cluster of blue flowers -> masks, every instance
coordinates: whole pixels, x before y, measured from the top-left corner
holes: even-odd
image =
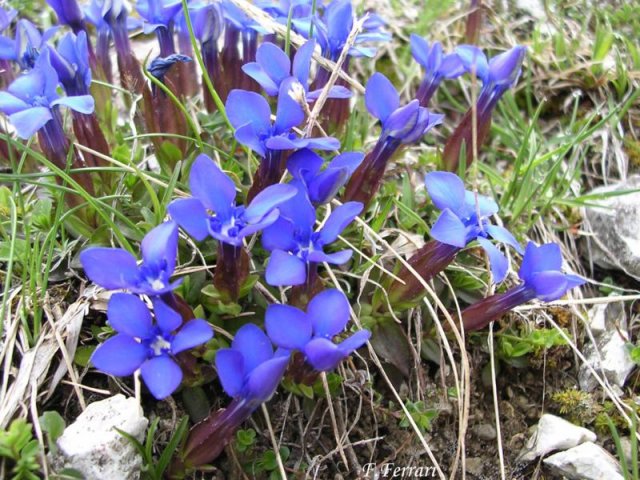
[[[124,0],[92,0],[83,10],[75,0],[48,0],[65,32],[56,27],[42,32],[27,20],[16,20],[16,12],[0,10],[0,61],[4,70],[0,106],[21,140],[38,134],[39,145],[50,161],[60,169],[76,168],[75,177],[90,194],[97,182],[81,168],[100,165],[100,155],[73,151],[59,107],[73,109],[73,131],[78,142],[105,156],[110,150],[94,110],[96,102],[91,94],[92,78],[113,82],[110,43],[115,45],[121,84],[129,92],[142,96],[140,124],[147,133],[171,134],[170,140],[187,159],[191,159],[188,182],[191,196],[173,200],[167,208],[169,219],[149,232],[141,242],[141,262],[131,252],[118,248],[90,247],[81,252],[80,259],[89,280],[113,292],[108,305],[108,323],[116,333],[97,348],[91,359],[96,369],[122,377],[138,372],[154,398],[164,399],[180,388],[190,364],[199,360],[214,332],[209,321],[196,317],[178,293],[182,279],[175,279],[180,229],[198,243],[214,238],[217,250],[213,284],[222,302],[242,304],[251,268],[263,271],[265,282],[272,288],[288,287],[289,304],[270,304],[262,321],[245,324],[236,331],[229,347],[216,350],[215,365],[222,388],[233,400],[224,413],[216,412],[191,431],[182,460],[193,467],[211,461],[232,438],[234,430],[274,393],[283,377],[308,379],[334,369],[372,336],[366,329],[344,336],[351,310],[347,297],[339,290],[325,288],[319,265],[345,265],[352,260],[353,250],[339,247],[340,237],[375,198],[389,162],[402,147],[416,143],[444,120],[427,107],[441,82],[471,73],[483,82],[476,105],[471,107],[445,145],[443,156],[446,170],[427,173],[424,186],[440,215],[430,231],[432,239],[409,260],[410,266],[426,281],[445,269],[463,248],[478,244],[489,258],[493,282],[504,281],[510,264],[498,245],[507,245],[523,257],[518,286],[472,305],[462,312],[464,328],[477,330],[521,303],[534,299],[553,300],[584,281],[561,271],[562,261],[557,244],[522,246],[498,220],[498,204],[491,198],[466,190],[462,179],[454,174],[464,145],[468,163],[473,160],[473,138],[481,144],[488,132],[492,112],[502,95],[516,84],[526,50],[519,45],[490,59],[475,46],[463,45],[446,54],[441,44],[411,35],[411,51],[425,72],[414,98],[405,103],[390,80],[376,72],[367,80],[364,99],[367,110],[381,124],[377,143],[367,152],[341,152],[340,140],[308,125],[310,113],[325,89],[327,101],[321,122],[338,133],[349,112],[351,90],[340,80],[328,88],[330,72],[313,61],[316,55],[335,62],[349,45],[342,68],[348,72],[352,58],[375,56],[376,46],[390,38],[380,17],[369,12],[357,37],[347,42],[357,20],[351,0],[333,0],[327,4],[308,0],[260,0],[257,6],[307,40],[293,51],[228,0],[214,3],[191,1],[184,12],[180,0],[138,0],[135,4],[140,21],[131,16]],[[183,99],[193,95],[198,87],[190,34],[192,30],[205,67],[201,84],[204,104],[211,113],[223,104],[236,141],[260,158],[247,193],[210,156],[188,147],[188,125],[169,100],[154,87],[159,81]],[[157,36],[160,53],[146,68],[155,84],[148,84],[130,46],[129,32],[134,29]],[[408,303],[424,293],[421,283],[404,267],[399,267],[396,281],[388,284],[392,305]],[[151,134],[157,157],[162,159],[163,143]],[[262,249],[247,249],[259,234]],[[472,112],[477,114],[476,136],[472,136]],[[215,438],[216,448],[207,448],[209,439]]]

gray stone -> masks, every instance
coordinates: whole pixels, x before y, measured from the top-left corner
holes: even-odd
[[[617,268],[640,281],[640,192],[633,192],[590,202],[597,205],[583,208],[584,226],[594,234],[589,239],[589,251],[593,262],[604,268]],[[594,195],[640,189],[640,175],[635,175],[630,177],[625,181],[612,185],[597,188],[591,191],[589,195]]]
[[[479,424],[471,428],[473,432],[478,438],[489,441],[491,440],[495,440],[497,436],[496,430],[494,426],[490,424]]]
[[[134,398],[126,398],[120,394],[88,405],[85,411],[67,428],[57,442],[59,453],[53,460],[54,469],[72,468],[82,473],[87,479],[98,480],[108,480],[119,479],[126,480],[139,478],[142,459],[132,444],[114,429],[117,428],[142,441],[149,421],[144,416],[141,408]]]
[[[597,372],[603,374],[613,386],[622,387],[628,376],[636,366],[630,356],[627,346],[629,336],[627,328],[627,320],[623,304],[618,302],[594,306],[588,313],[590,328],[596,344],[590,342],[585,345],[584,352],[587,363],[580,366],[579,383],[582,390],[593,391],[599,385],[591,371],[590,366]]]
[[[556,472],[571,480],[623,480],[620,467],[618,461],[605,450],[601,447],[591,442],[587,442],[578,446],[551,456],[545,459],[544,463],[550,467]]]
[[[541,418],[533,434],[529,439],[519,456],[518,460],[522,462],[530,462],[553,451],[564,450],[574,447],[588,441],[592,442],[596,440],[596,434],[584,428],[575,425],[559,417],[549,414],[544,414]]]

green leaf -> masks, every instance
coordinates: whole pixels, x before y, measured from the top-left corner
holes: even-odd
[[[49,449],[54,453],[57,451],[56,440],[63,434],[66,424],[61,415],[55,411],[48,411],[43,413],[43,415],[39,417],[39,421],[41,428],[47,435]]]
[[[74,363],[81,367],[87,367],[89,364],[90,358],[97,346],[81,346],[77,348],[74,358]]]

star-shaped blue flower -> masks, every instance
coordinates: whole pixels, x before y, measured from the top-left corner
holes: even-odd
[[[316,205],[328,203],[333,199],[341,187],[345,185],[353,173],[362,162],[364,154],[360,152],[345,152],[336,156],[327,164],[326,168],[322,170],[324,162],[320,156],[311,150],[305,148],[294,152],[287,161],[287,168],[292,177],[303,185],[312,203]]]
[[[58,77],[55,69],[51,66],[49,58],[49,51],[45,49],[39,57],[34,68],[27,73],[20,76],[9,86],[6,92],[0,92],[0,110],[9,116],[10,121],[20,138],[27,139],[53,119],[54,111],[58,106],[65,106],[81,113],[89,114],[93,112],[95,104],[92,95],[85,95],[61,97],[57,94]]]
[[[154,228],[142,239],[141,248],[143,261],[139,266],[135,257],[125,249],[115,248],[93,247],[86,249],[80,253],[80,260],[85,271],[90,280],[108,290],[125,289],[134,293],[155,296],[170,292],[180,284],[180,280],[172,283],[170,279],[174,271],[176,262],[178,242],[178,225],[170,220]]]
[[[501,282],[505,277],[508,270],[508,262],[506,258],[488,239],[489,237],[499,242],[507,244],[520,253],[522,249],[511,233],[503,227],[489,223],[489,217],[497,213],[499,208],[495,201],[489,197],[466,190],[463,181],[455,174],[448,172],[431,172],[426,175],[425,182],[428,192],[435,206],[442,211],[431,231],[431,236],[437,241],[463,249],[469,243],[476,240],[489,256],[493,277],[496,282]]]
[[[266,99],[257,93],[237,89],[230,92],[226,102],[226,111],[230,121],[235,130],[235,138],[242,144],[250,148],[264,158],[269,150],[277,151],[304,148],[311,148],[321,150],[335,150],[339,148],[340,144],[338,140],[332,137],[310,138],[300,138],[292,132],[292,128],[301,124],[305,118],[305,114],[301,106],[300,85],[296,79],[290,77],[281,82],[278,98],[275,123],[271,123],[271,109]]]
[[[323,262],[339,265],[347,262],[352,256],[352,250],[348,249],[333,253],[325,253],[324,248],[335,241],[341,233],[364,208],[360,202],[348,202],[335,209],[324,224],[318,230],[314,230],[316,212],[304,189],[299,189],[295,197],[280,206],[281,218],[263,232],[262,244],[265,249],[272,252],[266,270],[266,280],[270,285],[277,286],[299,285],[306,282],[311,266]]]
[[[267,309],[265,317],[265,327],[269,336],[275,345],[283,349],[302,352],[313,368],[318,371],[327,371],[335,369],[341,361],[367,342],[371,335],[368,330],[361,330],[337,344],[333,342],[333,338],[344,330],[349,318],[349,304],[344,294],[337,289],[330,289],[317,294],[309,303],[306,312],[294,307],[286,305],[270,305]]]
[[[236,205],[236,193],[234,181],[223,173],[211,158],[203,154],[194,161],[190,175],[190,186],[193,197],[188,199],[179,199],[172,202],[168,208],[171,217],[191,236],[199,242],[210,236],[221,242],[238,247],[242,246],[244,238],[259,231],[275,222],[279,215],[278,206],[296,194],[296,188],[290,185],[280,184],[270,186],[258,194],[248,206]]]
[[[204,319],[193,319],[182,326],[182,317],[159,299],[154,299],[155,324],[147,307],[137,296],[123,293],[115,293],[110,299],[107,313],[109,324],[118,333],[97,347],[91,358],[93,365],[99,370],[115,376],[129,376],[139,369],[143,380],[155,398],[160,400],[167,397],[179,387],[183,377],[182,370],[173,358],[177,354],[203,344],[213,337],[213,329]]]
[[[232,342],[231,348],[221,349],[216,354],[215,362],[220,381],[225,392],[231,397],[245,401],[257,406],[266,401],[272,396],[282,377],[289,361],[289,356],[287,352],[274,352],[271,341],[261,329],[253,324],[246,324],[237,331]]]
[[[323,89],[309,91],[309,80],[312,57],[316,44],[315,40],[309,40],[297,50],[292,63],[289,57],[281,48],[270,42],[262,43],[258,48],[256,54],[256,61],[245,64],[242,68],[244,72],[258,82],[269,96],[275,96],[279,93],[281,84],[288,78],[293,77],[298,80],[304,91],[304,99],[309,102],[314,101],[318,98]],[[330,89],[328,98],[350,98],[352,94],[346,87],[335,85]]]

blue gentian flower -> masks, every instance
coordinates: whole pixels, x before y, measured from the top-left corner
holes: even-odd
[[[536,298],[545,302],[550,302],[561,298],[569,290],[584,284],[585,280],[579,276],[563,273],[561,269],[563,261],[559,245],[554,243],[545,244],[538,246],[532,242],[528,242],[518,274],[523,283],[504,292],[490,296],[464,309],[461,313],[465,330],[477,330],[483,328],[493,321],[498,319],[512,309]]]
[[[294,179],[303,184],[312,203],[316,205],[329,203],[335,196],[340,188],[346,184],[350,177],[363,160],[364,154],[360,152],[345,152],[334,157],[327,165],[325,169],[321,170],[324,162],[322,158],[312,150],[304,148],[293,153],[287,161],[287,168]]]
[[[493,277],[496,282],[500,282],[505,278],[508,268],[507,258],[487,239],[490,238],[510,246],[522,254],[522,249],[511,233],[503,227],[491,224],[488,218],[498,212],[499,208],[495,201],[489,197],[465,190],[463,181],[455,174],[447,172],[430,172],[425,177],[425,185],[434,205],[442,212],[430,232],[433,238],[439,242],[459,248],[463,248],[472,241],[477,240],[480,245],[486,252],[490,260]]]
[[[309,40],[297,50],[292,63],[289,57],[281,48],[270,42],[263,43],[257,48],[256,61],[245,64],[242,68],[244,72],[258,82],[269,96],[278,96],[282,82],[292,76],[298,80],[304,91],[304,99],[309,102],[316,101],[323,89],[309,91],[309,79],[312,57],[316,44],[315,40]],[[329,92],[329,98],[350,98],[352,94],[345,86],[333,85]]]
[[[256,408],[272,396],[282,377],[289,361],[289,355],[285,352],[274,352],[271,341],[261,329],[253,324],[246,324],[237,331],[231,344],[231,348],[221,349],[216,353],[215,362],[220,381],[225,392],[230,396]]]
[[[478,106],[483,109],[493,107],[502,94],[514,85],[520,76],[522,64],[526,54],[526,46],[516,46],[511,49],[493,57],[489,60],[479,48],[471,45],[463,45],[456,48],[456,53],[468,72],[473,72],[483,83],[482,90],[478,98]]]
[[[58,18],[58,23],[70,26],[76,34],[84,30],[84,16],[82,11],[76,0],[47,0],[47,2],[51,8],[55,11]]]
[[[193,61],[190,57],[180,54],[173,54],[166,57],[156,57],[150,64],[148,68],[149,73],[160,81],[164,83],[164,78],[167,73],[171,67],[175,64],[179,62],[185,63]]]
[[[281,83],[278,98],[275,123],[271,123],[271,109],[266,99],[257,93],[240,90],[231,90],[226,103],[226,111],[230,121],[235,130],[235,138],[242,144],[250,148],[264,158],[270,150],[287,150],[303,148],[311,148],[321,150],[334,150],[340,147],[339,141],[332,137],[310,138],[300,138],[290,130],[294,127],[299,125],[305,120],[305,115],[300,103],[301,98],[299,85],[295,79],[290,77]]]
[[[51,48],[50,51],[52,66],[56,69],[59,79],[68,95],[90,95],[89,87],[91,83],[92,77],[91,69],[89,63],[89,57],[88,42],[86,32],[81,31],[76,35],[69,32],[60,39],[55,49]]]
[[[145,34],[156,32],[160,48],[160,56],[167,57],[175,53],[175,46],[173,37],[175,20],[177,15],[182,10],[182,2],[179,0],[138,0],[136,7],[140,16],[144,19],[143,30]]]
[[[425,70],[424,78],[420,85],[416,97],[422,106],[427,106],[430,99],[444,79],[451,79],[456,78],[463,74],[466,70],[465,66],[456,53],[444,54],[441,42],[434,42],[430,44],[423,38],[411,33],[410,42],[412,54],[414,58]]]
[[[287,25],[290,15],[292,20],[292,28],[303,36],[308,36],[309,32],[309,25],[313,8],[313,0],[258,0],[254,3],[260,8],[271,16],[275,20],[283,25]],[[307,29],[298,29],[299,22],[303,22],[307,25]]]
[[[274,286],[302,285],[313,275],[317,264],[323,262],[339,265],[346,263],[351,257],[353,252],[349,249],[327,254],[323,249],[335,241],[344,229],[359,215],[363,208],[362,204],[355,202],[348,202],[336,208],[320,228],[315,231],[316,212],[305,191],[300,189],[294,198],[280,205],[281,218],[263,231],[262,244],[265,249],[272,252],[266,270],[266,282]]]
[[[57,114],[57,107],[65,106],[81,113],[92,113],[94,109],[94,98],[88,95],[60,97],[57,92],[58,78],[57,74],[50,63],[48,50],[44,50],[37,60],[34,68],[16,79],[8,88],[7,92],[0,92],[0,110],[9,116],[10,121],[20,138],[28,139],[36,132],[47,125]],[[57,138],[51,141],[57,142],[65,140]],[[56,133],[56,137],[60,136]]]
[[[314,19],[314,34],[321,46],[324,56],[333,61],[337,60],[345,45],[354,23],[354,14],[352,0],[334,0],[326,6],[322,15]],[[370,15],[363,27],[363,31],[357,36],[354,44],[349,51],[349,55],[355,57],[362,56],[373,57],[377,49],[365,46],[363,44],[387,41],[391,38],[389,34],[383,31],[384,22],[378,15]]]
[[[41,51],[46,45],[48,40],[58,31],[59,27],[54,27],[47,29],[43,34],[28,20],[23,19],[18,21],[14,40],[0,35],[0,59],[5,60],[11,60],[17,62],[21,69],[28,70],[34,67],[39,55]]]
[[[259,231],[275,222],[279,215],[278,206],[295,195],[296,190],[293,186],[281,184],[271,186],[256,196],[248,206],[238,206],[235,201],[236,195],[235,184],[215,163],[210,157],[202,154],[194,161],[190,175],[190,186],[193,197],[188,199],[179,199],[172,202],[168,208],[171,217],[191,236],[199,242],[210,236],[221,242],[238,247],[242,246],[244,238]]]
[[[141,244],[142,262],[139,266],[135,257],[126,250],[118,248],[90,247],[80,253],[80,260],[88,278],[95,283],[108,290],[121,289],[126,289],[134,293],[155,296],[170,292],[180,284],[181,280],[171,282],[170,278],[174,271],[176,262],[178,242],[178,227],[176,223],[170,221],[153,228],[143,239]]]
[[[470,107],[446,143],[442,156],[444,165],[448,171],[457,171],[462,145],[466,146],[466,161],[469,166],[474,160],[474,154],[485,141],[490,131],[491,119],[493,110],[504,93],[516,83],[521,71],[521,67],[526,53],[526,48],[522,46],[517,46],[488,60],[482,51],[474,46],[464,45],[456,48],[456,53],[468,71],[473,72],[482,82],[482,87],[475,106]],[[475,141],[476,147],[472,146]]]
[[[333,342],[333,338],[344,330],[349,318],[349,304],[344,294],[337,289],[328,289],[318,294],[309,302],[306,312],[292,306],[275,304],[268,307],[265,316],[265,326],[267,333],[275,345],[286,350],[302,352],[311,366],[318,371],[329,371],[335,369],[341,361],[367,342],[371,335],[368,330],[361,330],[337,344]]]
[[[365,103],[369,113],[380,120],[382,125],[381,139],[385,137],[385,141],[397,142],[405,144],[417,141],[435,126],[441,123],[444,116],[440,114],[434,114],[424,107],[421,107],[418,100],[413,100],[406,105],[401,107],[399,94],[391,82],[382,73],[375,73],[367,83],[365,93]]]
[[[116,57],[120,75],[120,83],[124,89],[140,94],[144,92],[146,84],[140,65],[131,48],[129,37],[129,31],[142,25],[141,21],[129,17],[128,3],[123,0],[91,0],[85,11],[86,19],[95,25],[97,33],[96,52],[96,59],[109,82],[113,81],[111,67],[110,43],[112,38],[117,53]]]
[[[156,399],[161,400],[172,394],[179,386],[183,377],[182,370],[173,358],[177,354],[203,344],[213,337],[213,329],[204,319],[195,319],[183,324],[181,316],[156,297],[153,302],[155,317],[155,324],[147,307],[136,295],[117,293],[112,295],[109,301],[107,313],[109,324],[118,333],[97,347],[91,358],[93,365],[99,370],[115,376],[129,376],[139,369],[142,378],[152,394]]]
[[[389,80],[382,73],[375,73],[367,83],[365,93],[365,104],[369,113],[380,120],[382,128],[380,136],[373,150],[369,152],[360,166],[353,175],[346,188],[343,200],[359,201],[366,205],[370,203],[379,189],[388,163],[402,145],[418,141],[435,126],[442,122],[443,115],[431,113],[427,108],[420,106],[420,102],[415,99],[404,106],[400,106],[400,95]]]
[[[182,8],[182,3],[178,0],[138,0],[136,4],[136,8],[141,17],[144,19],[143,28],[144,33],[148,34],[153,32],[160,28],[169,28],[173,23],[176,16]]]

